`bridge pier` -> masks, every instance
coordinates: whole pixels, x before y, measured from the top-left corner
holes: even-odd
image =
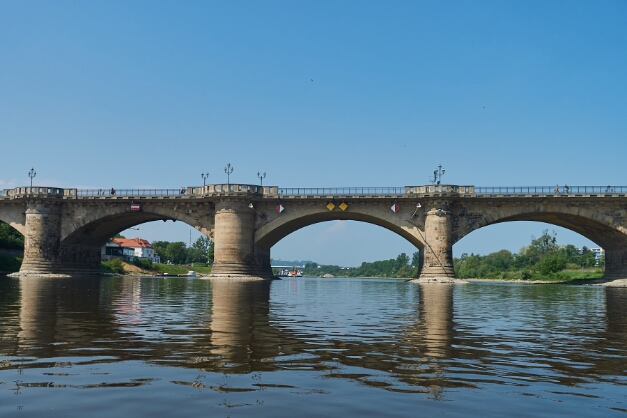
[[[38,201],[28,201],[25,216],[25,235],[24,258],[20,270],[20,274],[33,274],[88,275],[101,273],[100,254],[100,245],[94,245],[61,243],[61,229],[62,205],[55,203],[45,203]]]
[[[605,254],[605,270],[603,278],[607,280],[626,279],[627,277],[627,249],[611,250],[613,249],[606,249]]]
[[[61,214],[60,206],[53,203],[45,203],[38,201],[26,201],[25,222],[25,235],[24,256],[22,264],[20,269],[20,273],[25,274],[57,273],[62,266],[59,259],[60,237],[60,228]]]
[[[442,207],[434,208],[426,212],[425,225],[425,240],[423,265],[419,275],[418,279],[455,279],[455,274],[453,266],[452,247],[453,243],[452,238],[452,214],[446,205]]]
[[[270,250],[257,247],[254,243],[255,219],[255,212],[249,207],[247,202],[238,201],[234,199],[220,201],[215,204],[214,261],[211,277],[245,277],[249,276],[269,278],[273,277],[270,262]]]

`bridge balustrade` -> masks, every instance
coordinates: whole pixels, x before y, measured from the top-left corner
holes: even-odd
[[[273,187],[262,187],[257,185],[241,184],[211,184],[198,189],[204,190],[204,194],[258,194],[271,193],[270,189],[273,189]]]
[[[496,187],[474,187],[475,194],[490,194],[513,195],[533,195],[538,194],[551,195],[558,194],[562,195],[585,194],[614,194],[627,193],[627,186],[569,186],[565,187],[545,186],[532,186],[514,187],[506,186],[502,187],[498,186]]]
[[[442,193],[450,193],[473,194],[476,187],[472,186],[446,185],[439,184],[431,184],[433,185],[419,186],[405,186],[405,194],[419,194]]]
[[[30,197],[60,198],[65,195],[65,190],[61,188],[47,187],[19,187],[14,189],[6,189],[2,191],[2,196],[11,198]]]

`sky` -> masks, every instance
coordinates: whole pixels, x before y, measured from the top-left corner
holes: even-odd
[[[104,1],[0,2],[0,189],[29,185],[28,169],[36,168],[35,185],[84,188],[176,188],[202,184],[200,173],[209,172],[208,183],[226,181],[225,165],[232,164],[231,182],[257,184],[259,171],[268,173],[263,184],[290,187],[397,186],[429,184],[429,176],[440,163],[446,170],[442,183],[479,186],[624,185],[627,120],[627,30],[627,1],[237,1]],[[407,241],[382,228],[357,222],[337,221],[310,226],[291,234],[272,248],[273,259],[303,259],[348,266],[416,251]],[[454,248],[454,255],[519,249],[545,229],[557,231],[559,243],[594,246],[590,241],[569,231],[541,223],[519,222],[486,227],[464,237]],[[124,232],[128,236],[189,242],[190,228],[185,225],[159,222]]]

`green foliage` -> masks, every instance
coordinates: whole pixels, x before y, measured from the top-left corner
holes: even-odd
[[[525,280],[558,280],[568,277],[562,272],[567,268],[580,268],[595,266],[594,253],[584,247],[581,252],[571,244],[563,246],[558,245],[555,232],[549,234],[548,230],[544,230],[539,238],[532,237],[530,245],[524,247],[516,254],[503,250],[483,256],[471,254],[462,254],[461,258],[454,259],[454,266],[457,277],[462,278],[517,278]]]
[[[152,243],[155,253],[160,256],[162,262],[169,261],[174,264],[180,264],[203,263],[212,264],[214,259],[214,244],[208,237],[201,236],[189,247],[183,242],[156,241]]]
[[[103,261],[101,262],[102,266],[104,272],[108,273],[112,273],[123,274],[126,272],[123,265],[122,261],[118,258],[114,258],[114,259],[107,261]]]
[[[166,259],[175,264],[185,264],[187,257],[187,248],[184,242],[172,242],[167,245],[165,253]]]
[[[134,258],[133,264],[138,267],[144,270],[152,270],[153,268],[153,264],[151,260],[147,258]]]
[[[412,256],[411,267],[418,268],[420,265],[420,254],[417,250],[417,252],[414,252]]]
[[[322,276],[326,274],[331,274],[337,277],[379,277],[402,278],[407,278],[416,277],[417,269],[409,264],[411,259],[403,252],[395,259],[376,261],[371,263],[363,262],[360,267],[352,268],[343,268],[339,266],[331,265],[319,265],[316,263],[306,263],[303,272],[303,276]]]
[[[15,272],[19,271],[22,263],[22,257],[0,255],[0,272],[4,272],[8,273]]]
[[[5,223],[0,222],[0,248],[11,249],[15,249],[20,250],[24,248],[24,236],[17,231],[9,225]]]

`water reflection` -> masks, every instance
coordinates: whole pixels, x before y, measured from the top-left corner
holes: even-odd
[[[476,388],[491,384],[525,388],[535,381],[578,389],[591,382],[607,382],[624,386],[627,367],[627,290],[555,286],[479,285],[457,286],[407,283],[398,281],[293,279],[275,282],[200,280],[154,278],[49,279],[45,278],[0,279],[0,308],[1,322],[0,359],[6,359],[0,371],[18,367],[42,367],[41,359],[110,363],[131,360],[208,372],[245,374],[254,372],[313,371],[325,379],[339,379],[399,393],[412,392],[428,394],[433,399],[446,398],[448,388]]]

